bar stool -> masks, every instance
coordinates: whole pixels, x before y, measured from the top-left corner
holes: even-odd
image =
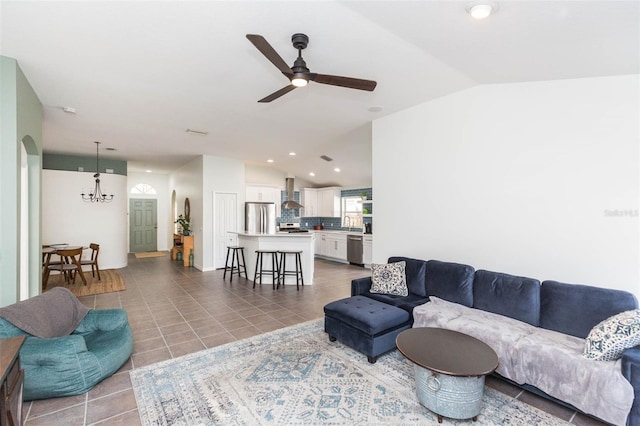
[[[301,257],[302,251],[277,251],[280,255],[280,263],[279,272],[280,278],[279,280],[284,287],[285,283],[286,276],[296,276],[296,282],[297,290],[299,290],[300,283],[304,286],[303,274],[302,270]],[[287,255],[294,255],[295,270],[286,270],[286,259]]]
[[[260,285],[262,285],[262,278],[263,274],[271,274],[273,289],[277,288],[276,287],[276,281],[277,283],[278,287],[280,283],[279,278],[279,273],[277,251],[261,250],[256,250],[256,261],[254,277],[254,282],[253,287],[254,289],[258,278],[260,279]],[[270,270],[263,268],[263,256],[266,254],[271,255],[271,261],[272,265]]]
[[[246,279],[248,279],[246,271],[244,252],[244,247],[236,246],[227,246],[227,253],[225,263],[225,267],[223,277],[223,279],[226,278],[226,274],[229,269],[230,273],[230,283],[232,280],[233,274],[237,274],[240,278],[243,271]],[[230,252],[232,261],[230,267],[228,262]],[[240,257],[238,254],[239,251],[242,256],[242,263],[240,263]],[[234,262],[236,266],[234,266]]]

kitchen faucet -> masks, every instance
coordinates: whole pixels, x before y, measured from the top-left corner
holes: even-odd
[[[349,216],[345,216],[344,219],[345,225],[347,225],[348,230],[351,231],[351,218]]]

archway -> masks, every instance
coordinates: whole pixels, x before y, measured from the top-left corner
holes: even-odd
[[[19,266],[19,283],[17,300],[23,300],[41,293],[41,277],[42,273],[41,266],[40,219],[40,197],[41,155],[35,142],[32,137],[27,135],[22,139],[20,160],[21,168],[19,188],[20,188],[20,211]]]

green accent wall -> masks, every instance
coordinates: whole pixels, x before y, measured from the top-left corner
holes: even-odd
[[[80,156],[57,154],[48,154],[46,152],[43,156],[43,169],[53,170],[74,171],[79,171],[78,168],[80,167],[84,168],[84,172],[88,172],[95,173],[96,169],[96,157]],[[107,173],[105,169],[112,169],[114,174],[127,176],[127,161],[108,159],[101,157],[99,161],[100,173]]]
[[[41,174],[42,130],[43,109],[41,103],[15,59],[0,55],[0,120],[2,124],[0,132],[0,205],[0,282],[0,307],[17,302],[21,298],[33,296],[40,292],[41,272]],[[26,150],[27,189],[27,212],[22,211],[21,205],[22,182],[22,145]],[[20,264],[26,264],[28,273],[28,294],[20,294]],[[24,239],[20,232],[22,221],[26,219],[28,228],[28,239]],[[26,243],[28,248],[27,259],[21,259],[21,246]]]

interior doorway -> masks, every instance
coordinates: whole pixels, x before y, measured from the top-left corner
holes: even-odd
[[[157,199],[130,199],[129,218],[130,216],[130,253],[142,252],[157,251]]]

